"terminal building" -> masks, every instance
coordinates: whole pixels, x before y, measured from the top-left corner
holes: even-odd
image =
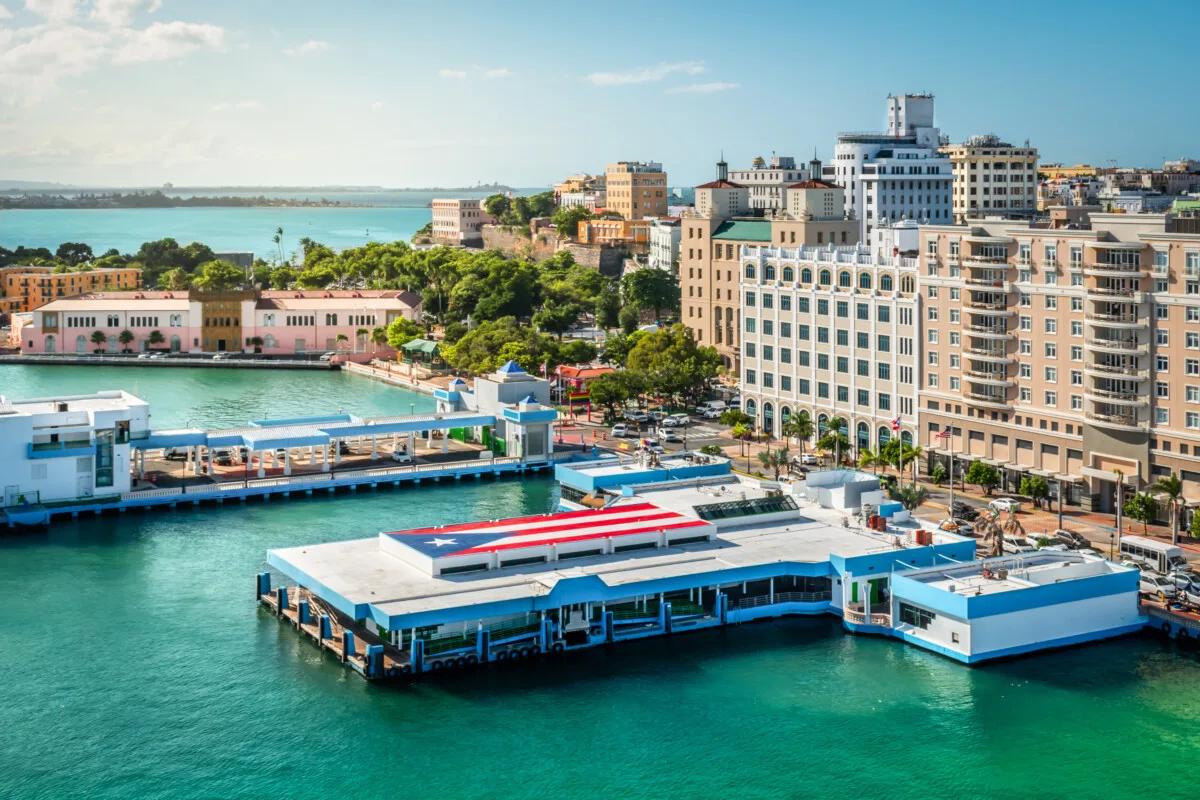
[[[895,503],[884,503],[876,477],[853,471],[814,472],[798,489],[721,474],[601,488],[599,507],[514,518],[383,532],[371,538],[270,550],[257,587],[259,599],[370,678],[398,677],[788,615],[836,614],[849,632],[895,637],[967,663],[1130,632],[1145,623],[1138,610],[1137,573],[1093,557],[1070,554],[1040,555],[977,566],[974,540],[923,526]],[[620,464],[576,465],[574,478],[604,479]],[[860,524],[856,514],[864,508],[887,515],[886,529]],[[273,573],[296,584],[271,587]]]

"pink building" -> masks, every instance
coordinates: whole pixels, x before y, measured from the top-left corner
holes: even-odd
[[[83,353],[163,350],[173,352],[243,351],[279,355],[332,351],[351,353],[391,352],[387,346],[373,343],[372,333],[400,317],[419,321],[421,314],[420,297],[412,293],[393,290],[282,290],[211,293],[157,291],[103,292],[56,300],[32,311],[32,322],[21,329],[21,348],[24,353]]]

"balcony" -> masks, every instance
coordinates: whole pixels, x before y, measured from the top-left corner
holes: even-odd
[[[1145,302],[1146,296],[1144,292],[1136,289],[1124,287],[1103,287],[1098,286],[1087,288],[1087,290],[1090,294],[1102,296],[1106,302],[1116,302],[1141,304]]]
[[[1015,361],[1015,357],[1010,355],[1003,349],[971,347],[966,347],[965,352],[971,359],[989,363],[1002,363],[1006,364]]]
[[[1084,265],[1084,276],[1099,277],[1140,279],[1144,274],[1143,269],[1140,265],[1132,264],[1117,264],[1093,263]]]
[[[963,371],[964,376],[971,382],[984,385],[1007,387],[1013,385],[1013,381],[1008,376],[1005,370],[991,370],[973,369],[969,368]]]
[[[1002,327],[972,324],[965,326],[969,335],[982,338],[997,339],[1007,339],[1010,335],[1006,328]]]
[[[1086,340],[1088,347],[1098,351],[1105,352],[1135,354],[1149,354],[1149,343],[1126,339],[1115,339],[1091,337]]]
[[[980,317],[992,319],[1007,317],[1015,314],[1015,309],[1011,309],[1002,304],[969,304],[966,310],[968,313]]]
[[[963,265],[969,268],[990,268],[994,269],[998,267],[1008,269],[1008,263],[1006,257],[967,254],[963,259]]]
[[[1091,411],[1085,411],[1084,416],[1085,420],[1094,426],[1125,431],[1148,431],[1148,421],[1141,420],[1134,414],[1116,414]]]
[[[968,391],[964,391],[963,395],[972,405],[983,408],[995,410],[1007,410],[1011,407],[1012,403],[1004,394],[998,394]]]
[[[1116,329],[1132,329],[1144,327],[1146,323],[1135,314],[1091,313],[1085,313],[1085,322],[1092,325]]]
[[[1006,294],[1010,292],[1011,288],[1011,284],[1007,281],[1001,278],[987,277],[967,277],[964,282],[970,287],[977,287],[986,288],[1002,292]]]
[[[93,446],[89,440],[73,440],[69,441],[45,442],[31,442],[27,444],[27,458],[32,459],[63,458],[70,457],[88,456],[93,453]]]
[[[1110,403],[1124,406],[1139,407],[1148,406],[1150,400],[1147,396],[1135,391],[1116,391],[1098,388],[1093,388],[1085,391],[1085,399],[1098,403]]]

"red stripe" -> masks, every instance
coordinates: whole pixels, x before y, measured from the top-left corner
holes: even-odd
[[[659,508],[650,503],[638,503],[603,509],[589,509],[548,514],[534,515],[482,522],[460,523],[442,526],[393,531],[387,534],[392,535],[424,534],[463,531],[484,531],[488,529],[510,525],[522,524],[555,519],[567,519],[588,516],[606,516],[629,511],[641,511]]]
[[[514,542],[496,545],[488,545],[463,550],[447,554],[453,556],[501,551],[509,549],[524,548],[561,543],[613,537],[618,537],[651,532],[690,528],[709,525],[706,521],[694,519],[672,524],[651,526],[615,532],[595,532],[541,542]]]
[[[673,520],[686,518],[682,515],[668,510],[659,513],[638,515],[616,519],[593,519],[581,522],[577,522],[519,530],[501,532],[496,541],[506,538],[539,536],[556,532],[576,530],[591,528],[612,527],[658,520]]]

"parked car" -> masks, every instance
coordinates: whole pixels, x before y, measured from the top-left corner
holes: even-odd
[[[1200,576],[1193,572],[1184,570],[1173,570],[1165,576],[1173,582],[1178,587],[1183,587],[1200,582]]]
[[[659,410],[646,411],[646,417],[651,421],[657,424],[662,423],[667,416],[666,412]]]
[[[1176,599],[1191,606],[1200,606],[1200,584],[1195,583],[1191,583],[1177,589]]]
[[[662,426],[666,428],[684,427],[692,423],[689,415],[685,414],[671,414],[662,420]]]
[[[212,360],[227,360],[230,358],[230,354],[226,352],[219,352],[214,355]]]
[[[1031,553],[1036,551],[1035,547],[1022,541],[1005,538],[1003,542],[1003,552],[1007,554],[1014,554]]]
[[[641,423],[647,422],[650,418],[646,412],[634,409],[625,411],[624,416],[625,420],[630,422]]]
[[[1077,551],[1079,555],[1096,556],[1103,556],[1100,552],[1094,549],[1089,547],[1090,548],[1082,548]]]
[[[155,352],[150,354],[150,359],[161,359],[166,358],[168,354],[164,352]]]
[[[803,466],[818,466],[820,463],[820,459],[814,453],[802,453],[797,458],[798,463]]]
[[[153,357],[152,353],[147,352],[143,352],[136,357],[139,359],[149,359]]]
[[[667,443],[683,443],[683,436],[675,430],[669,428],[662,434],[662,440]]]
[[[729,400],[727,404],[728,408],[732,409],[741,410],[742,403],[742,399],[739,395]]]
[[[705,419],[714,420],[719,419],[724,412],[725,409],[709,408],[701,412],[700,411],[700,416]]]
[[[174,448],[169,448],[164,451],[164,458],[167,460],[178,460],[183,461],[188,459],[188,448],[184,447],[172,447]]]
[[[1011,512],[1015,513],[1020,510],[1020,501],[1012,498],[1003,497],[992,500],[987,506],[996,512],[1003,513]]]
[[[213,452],[213,460],[217,465],[226,466],[230,466],[234,464],[234,452],[229,449],[220,449]]]
[[[977,508],[961,501],[954,501],[950,509],[952,518],[958,519],[967,522],[972,522],[978,518],[980,512]]]
[[[1173,598],[1177,595],[1178,591],[1173,581],[1164,576],[1142,571],[1139,583],[1139,589],[1141,593],[1156,597],[1161,600],[1165,600]]]
[[[321,355],[318,360],[324,362],[329,362],[335,355],[335,353],[331,351],[332,352],[326,352]]]
[[[632,433],[625,423],[618,423],[612,427],[610,434],[610,438],[624,438],[631,435]]]
[[[698,405],[695,410],[695,413],[706,418],[714,418],[719,417],[721,413],[728,409],[728,405],[723,401],[708,401]],[[716,412],[715,417],[708,416],[710,412]]]
[[[644,437],[641,441],[641,447],[646,450],[653,453],[660,454],[664,453],[664,448],[658,438],[652,437]]]
[[[1072,549],[1078,549],[1091,547],[1089,541],[1080,534],[1062,529],[1055,530],[1054,538]]]
[[[392,453],[391,460],[400,464],[411,464],[413,460],[411,455],[405,450],[397,450]]]

